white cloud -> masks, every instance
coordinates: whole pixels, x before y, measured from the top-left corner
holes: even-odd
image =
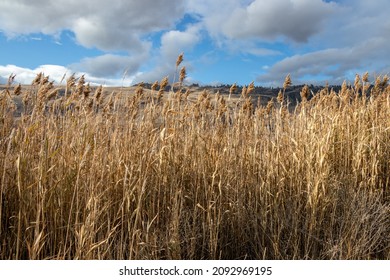
[[[8,77],[12,74],[16,75],[14,82],[24,84],[30,84],[34,79],[38,73],[43,73],[47,76],[49,76],[50,81],[53,81],[58,84],[62,82],[63,84],[66,81],[62,81],[65,74],[65,79],[74,73],[78,76],[85,75],[86,81],[94,85],[100,85],[112,86],[125,85],[127,86],[133,83],[134,76],[128,76],[121,78],[115,78],[97,77],[84,72],[75,72],[71,70],[66,67],[57,65],[42,65],[34,69],[20,67],[13,65],[0,66],[0,82],[5,83],[8,79]]]
[[[0,66],[0,76],[4,78],[8,78],[12,74],[16,75],[15,80],[16,83],[29,84],[33,81],[37,74],[42,72],[50,76],[50,79],[59,83],[64,75],[65,74],[69,73],[69,71],[66,67],[62,66],[54,65],[42,65],[34,69],[20,67],[13,65]]]
[[[390,56],[390,51],[388,47],[390,43],[390,19],[387,14],[390,9],[390,2],[381,0],[375,1],[353,0],[344,0],[339,5],[339,10],[329,17],[322,31],[312,36],[308,43],[295,50],[298,54],[286,57],[272,65],[257,78],[259,82],[271,84],[281,84],[288,73],[295,79],[295,83],[305,83],[309,79],[329,81],[331,83],[340,83],[345,79],[353,79],[355,74],[367,71],[385,75],[390,67],[386,58]]]
[[[152,82],[156,80],[161,80],[164,76],[169,76],[172,81],[174,75],[175,69],[175,65],[178,55],[184,52],[189,51],[201,40],[199,26],[190,26],[184,31],[172,30],[167,32],[162,35],[161,40],[161,46],[159,50],[158,56],[159,57],[155,58],[156,62],[156,67],[150,71],[141,74],[136,77],[136,81]],[[188,60],[184,60],[183,65],[187,66],[187,72],[191,64]]]
[[[309,37],[321,30],[321,24],[331,13],[333,9],[333,5],[319,0],[282,0],[264,1],[258,0],[253,2],[248,6],[244,8],[237,8],[222,27],[222,32],[230,38],[259,38],[273,40],[280,36],[284,36],[297,42],[306,42]]]
[[[172,28],[177,20],[181,18],[184,12],[184,5],[182,0],[146,0],[142,1],[134,0],[123,1],[119,0],[106,1],[102,0],[87,0],[79,1],[73,0],[59,1],[40,0],[36,1],[24,0],[2,0],[0,4],[0,31],[10,37],[41,33],[59,38],[59,34],[66,29],[72,31],[78,44],[88,48],[96,48],[109,53],[97,57],[84,59],[69,66],[73,70],[89,73],[93,77],[111,77],[118,73],[126,71],[131,75],[137,73],[141,64],[149,59],[149,52],[152,44],[143,38],[151,32],[160,31]],[[191,37],[181,33],[174,36],[182,41],[177,46],[185,44]],[[26,80],[22,75],[31,76],[36,69],[26,69],[26,74],[19,73],[19,79]],[[109,54],[113,51],[126,51],[128,55],[117,55]],[[169,52],[169,47],[165,51]]]
[[[55,34],[65,27],[67,27],[73,18],[74,17],[70,17],[72,10],[76,11],[73,15],[77,14],[76,6],[76,1],[68,1],[67,6],[64,2],[58,1],[50,1],[40,0],[36,1],[20,0],[5,0],[0,2],[0,26],[3,32],[4,32],[9,36],[14,36],[20,34],[28,34],[41,32],[45,34]]]
[[[164,58],[169,61],[175,63],[176,59],[179,54],[185,50],[189,50],[198,42],[200,38],[198,32],[199,30],[195,27],[191,27],[184,31],[180,31],[174,30],[164,33],[161,39],[161,53]]]
[[[387,57],[389,57],[390,29],[390,0],[341,0],[333,2],[322,0],[161,0],[111,0],[60,0],[56,1],[44,0],[1,0],[0,5],[0,31],[9,37],[33,34],[34,38],[39,38],[40,33],[53,36],[59,40],[62,31],[67,30],[72,31],[78,44],[88,48],[96,48],[106,53],[96,57],[87,57],[68,66],[45,65],[32,69],[9,65],[0,67],[0,76],[7,80],[10,73],[16,73],[19,80],[29,82],[37,73],[43,71],[54,79],[61,79],[65,72],[87,73],[90,78],[99,83],[122,83],[121,78],[115,78],[127,70],[130,76],[126,82],[135,80],[155,81],[169,74],[172,79],[177,55],[184,51],[186,59],[195,45],[199,44],[203,39],[212,40],[214,49],[206,49],[206,54],[193,61],[185,59],[184,64],[189,68],[202,60],[219,61],[209,54],[218,53],[218,57],[243,53],[266,58],[267,68],[259,63],[259,70],[264,72],[257,79],[261,82],[277,81],[280,85],[288,72],[297,78],[308,76],[326,77],[336,81],[344,78],[351,72],[363,70],[384,71],[389,68]],[[175,25],[183,17],[184,13],[188,13],[199,22],[175,30]],[[156,38],[161,33],[161,45],[153,50],[151,40]],[[272,65],[272,59],[281,59]],[[156,65],[149,71],[151,65]]]
[[[2,0],[0,4],[0,31],[10,38],[17,36],[41,33],[59,38],[62,31],[67,30],[73,32],[77,43],[88,48],[95,48],[107,52],[107,54],[92,58],[88,57],[79,62],[68,66],[73,70],[89,73],[93,77],[110,77],[127,70],[130,76],[136,74],[142,63],[148,61],[151,44],[145,37],[152,32],[165,30],[173,28],[176,21],[182,17],[184,12],[184,2],[180,0],[130,0],[126,1],[118,0],[107,1],[103,0],[75,0],[59,1],[39,0],[35,1],[25,0]],[[178,47],[187,45],[193,39],[191,33],[179,33],[172,36],[180,41]],[[26,74],[19,73],[19,78],[25,80],[22,75],[30,76],[36,69],[26,69]],[[128,56],[109,54],[114,51],[128,52]],[[170,55],[171,48],[167,46],[164,50],[164,55]]]
[[[93,76],[98,77],[115,77],[121,75],[126,72],[131,74],[136,73],[141,65],[148,57],[148,53],[144,52],[143,54],[128,56],[121,55],[107,54],[95,57],[90,57],[82,59],[81,62],[70,65],[69,68],[77,72],[84,72],[88,73]]]
[[[260,0],[248,1],[218,0],[210,1],[202,0],[198,1],[194,0],[189,0],[188,7],[196,13],[200,14],[206,27],[214,37],[224,36],[230,39],[241,39],[256,38],[262,40],[274,40],[281,36],[299,42],[306,42],[308,38],[321,30],[323,22],[336,8],[334,3],[329,3],[319,0],[276,0],[270,1]]]
[[[306,53],[285,58],[268,68],[266,72],[258,77],[257,81],[272,84],[279,84],[283,82],[284,78],[287,74],[291,74],[292,78],[296,78],[295,83],[305,83],[306,76],[322,78],[331,83],[340,83],[344,80],[350,78],[348,75],[368,71],[381,71],[387,64],[381,65],[380,61],[385,57],[389,57],[390,53],[386,48],[388,41],[382,38],[376,38],[368,42],[364,42],[352,47],[336,48],[331,48],[323,50]]]
[[[184,12],[183,1],[177,0],[130,0],[126,1],[116,0],[107,1],[103,0],[87,0],[79,1],[73,0],[59,1],[40,0],[36,1],[24,0],[2,0],[0,4],[0,29],[9,36],[15,36],[19,34],[43,33],[49,35],[55,35],[64,30],[70,30],[74,32],[77,40],[81,45],[88,47],[96,47],[103,50],[138,50],[143,47],[141,36],[147,33],[173,27],[176,20],[182,16]]]

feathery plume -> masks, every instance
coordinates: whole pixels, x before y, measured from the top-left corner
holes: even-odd
[[[43,73],[41,72],[37,74],[35,78],[32,82],[32,85],[39,85],[42,77],[43,75]]]
[[[184,57],[184,53],[181,53],[178,57],[176,63],[176,69],[182,62]]]
[[[19,94],[20,96],[21,90],[21,85],[19,82],[18,87],[17,85],[14,89],[14,94],[18,96]]]
[[[94,97],[96,101],[100,101],[98,100],[100,99],[103,89],[101,84],[99,87],[98,86],[95,92]]]
[[[369,81],[369,73],[367,72],[365,72],[364,76],[363,74],[363,79],[362,79],[364,83],[370,82]]]
[[[236,93],[234,92],[237,90],[237,86],[235,82],[230,88],[229,93],[230,94]]]
[[[157,81],[156,81],[152,84],[151,89],[151,90],[155,91],[155,89],[156,91],[159,85],[159,82]]]
[[[237,91],[237,86],[235,82],[230,88],[229,91],[229,101],[231,97],[231,94],[235,93],[236,89]]]
[[[9,77],[8,80],[7,85],[9,86],[13,84],[11,83],[13,83],[16,76],[17,75],[12,73]]]
[[[186,77],[186,70],[185,66],[183,66],[180,71],[180,74],[179,79],[180,83],[184,83],[183,82]]]
[[[309,97],[310,91],[308,85],[305,85],[302,89],[300,94],[302,99],[302,101],[307,101],[308,97]]]
[[[284,96],[282,91],[280,90],[277,97],[277,101],[280,103],[282,103],[284,99]]]
[[[361,78],[359,74],[356,74],[355,77],[354,86],[356,94],[357,93],[359,92],[362,87],[361,80]]]
[[[247,88],[247,93],[248,95],[252,93],[254,90],[255,89],[254,82],[252,81]]]
[[[292,83],[291,78],[289,73],[286,77],[283,85],[283,89],[285,90],[292,85]]]

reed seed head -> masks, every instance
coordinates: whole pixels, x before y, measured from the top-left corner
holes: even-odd
[[[84,98],[88,98],[89,95],[92,91],[90,85],[90,83],[88,83],[84,88],[83,92],[84,96]]]
[[[56,89],[51,89],[53,90],[49,91],[46,98],[49,100],[56,97],[59,91],[59,90],[58,88],[54,88]]]
[[[283,89],[285,90],[292,85],[292,83],[291,78],[289,73],[286,77],[283,85]]]
[[[137,87],[135,92],[136,94],[136,96],[141,96],[143,95],[144,87],[143,89],[144,84],[142,81]]]
[[[245,86],[243,86],[241,93],[242,97],[246,98],[248,95],[247,87]]]
[[[273,98],[267,103],[266,110],[267,114],[270,114],[272,110],[274,107],[274,102]]]
[[[96,101],[100,101],[98,100],[100,99],[103,89],[101,84],[99,87],[98,86],[95,92],[94,97]]]
[[[237,86],[235,82],[230,88],[229,93],[230,94],[236,93],[234,92],[237,90]]]
[[[280,103],[282,103],[284,99],[284,97],[282,91],[280,90],[277,97],[277,101]]]
[[[362,87],[361,80],[361,78],[359,74],[358,74],[356,74],[354,83],[355,91],[357,94]]]
[[[156,81],[152,84],[151,89],[151,90],[155,91],[155,89],[156,91],[159,85],[159,82],[157,81]]]
[[[49,76],[44,76],[41,81],[41,82],[43,85],[48,83],[49,81]]]
[[[21,94],[21,88],[22,88],[20,83],[19,82],[18,87],[17,85],[14,89],[14,94],[18,96],[19,95]]]
[[[183,66],[180,71],[180,75],[179,77],[180,83],[182,83],[186,77],[186,70],[185,66]]]
[[[307,101],[308,98],[310,93],[309,87],[306,84],[302,89],[300,94],[303,101]]]
[[[362,78],[363,82],[367,83],[368,81],[369,83],[369,73],[367,72],[366,71],[364,75],[363,76],[363,80]]]
[[[75,74],[73,73],[67,80],[67,88],[71,88],[75,85],[76,81]]]
[[[184,57],[184,53],[181,53],[178,57],[176,63],[176,67],[178,67],[182,62]]]
[[[169,81],[168,80],[168,76],[167,76],[163,78],[160,83],[160,90],[165,90],[165,89],[168,85]]]
[[[32,82],[32,85],[39,85],[42,77],[43,75],[43,73],[41,72],[37,74],[35,78]]]
[[[251,94],[254,90],[255,88],[253,80],[249,85],[247,89],[247,94]]]
[[[9,78],[8,79],[7,85],[9,86],[13,84],[11,83],[13,83],[16,76],[16,74],[12,74],[14,73],[10,74]]]

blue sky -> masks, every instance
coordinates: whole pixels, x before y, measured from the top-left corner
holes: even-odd
[[[291,75],[294,84],[312,83],[317,84],[329,83],[339,84],[346,80],[353,80],[354,76],[369,71],[371,76],[389,74],[390,40],[390,0],[346,0],[332,1],[310,0],[144,0],[112,1],[94,0],[1,0],[0,5],[0,83],[4,83],[11,73],[16,74],[16,82],[29,84],[37,73],[43,72],[58,83],[64,75],[85,74],[87,80],[95,84],[127,86],[141,81],[153,82],[167,76],[174,77],[176,57],[183,51],[188,75],[187,82],[205,84],[231,84],[235,82],[244,85],[254,81],[256,85],[269,86],[280,86],[287,74]]]

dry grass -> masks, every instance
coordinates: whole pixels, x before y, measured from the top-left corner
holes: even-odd
[[[42,74],[28,89],[15,87],[15,91],[24,102],[16,109],[11,85],[0,93],[0,182],[1,186],[0,259],[390,259],[390,91],[386,78],[379,78],[369,91],[367,80],[356,80],[353,88],[345,84],[339,94],[325,88],[309,100],[307,89],[302,92],[303,101],[292,111],[282,93],[276,102],[272,101],[266,106],[256,106],[250,95],[253,85],[246,88],[239,100],[228,102],[224,96],[203,92],[194,100],[189,91],[183,94],[182,83],[185,70],[180,73],[180,84],[176,91],[164,92],[168,79],[162,80],[162,90],[156,82],[151,91],[139,87],[135,92],[102,93],[101,86],[93,93],[82,77],[69,79],[63,97]],[[292,84],[288,76],[283,89]],[[18,117],[16,110],[23,112]]]

